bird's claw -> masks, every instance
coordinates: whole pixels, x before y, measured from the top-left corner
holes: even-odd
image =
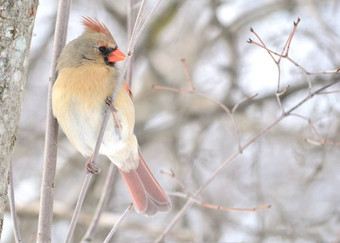
[[[115,112],[117,111],[113,104],[112,98],[111,97],[107,97],[105,101],[105,102],[112,111]]]
[[[93,162],[92,162],[89,160],[86,164],[86,168],[87,172],[91,173],[92,174],[97,174],[101,173],[101,169]]]
[[[118,120],[117,115],[116,116],[117,109],[114,107],[113,102],[111,97],[107,97],[105,101],[105,102],[108,106],[111,109],[114,120],[116,125],[115,124],[116,130],[116,132],[119,137],[119,132],[121,129],[121,125]]]
[[[105,101],[105,102],[108,106],[112,106],[112,98],[111,97],[107,97]]]

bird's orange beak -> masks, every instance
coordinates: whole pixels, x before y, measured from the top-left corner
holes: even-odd
[[[117,49],[113,51],[112,51],[108,57],[106,58],[108,58],[108,62],[113,63],[120,61],[125,60],[126,57],[124,53],[118,49]]]

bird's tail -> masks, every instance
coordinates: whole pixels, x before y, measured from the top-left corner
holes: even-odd
[[[139,163],[138,168],[127,173],[119,169],[120,172],[128,188],[130,194],[132,198],[133,202],[135,208],[138,213],[142,213],[146,215],[151,216],[157,213],[157,211],[166,211],[170,210],[171,206],[170,200],[165,192],[153,176],[140,153],[139,154]]]

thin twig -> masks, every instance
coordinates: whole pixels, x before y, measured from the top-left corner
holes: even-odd
[[[278,93],[280,89],[281,77],[281,68],[279,64],[280,63],[280,59],[278,60],[276,60],[274,56],[272,54],[271,50],[267,48],[265,44],[262,40],[260,36],[255,32],[253,28],[250,28],[250,30],[256,37],[261,43],[261,44],[258,43],[249,38],[248,43],[257,45],[265,49],[268,53],[276,65],[278,70],[278,75],[276,92],[276,99],[279,106],[283,115],[285,112],[281,102],[281,100],[279,96],[277,94]]]
[[[187,93],[191,94],[195,93],[194,91],[190,90],[180,89],[164,86],[157,85],[153,85],[152,88],[162,90],[174,92],[181,93]]]
[[[267,209],[271,207],[271,205],[264,205],[253,208],[231,208],[223,206],[206,203],[200,201],[194,197],[188,194],[179,192],[167,192],[168,195],[189,199],[193,201],[195,203],[203,207],[204,207],[217,210],[225,211],[244,212],[253,212],[264,209]]]
[[[324,140],[324,139],[321,141],[317,141],[307,138],[305,140],[306,142],[311,144],[314,145],[319,146],[327,144],[328,145],[336,146],[340,146],[340,142],[336,142],[331,140]]]
[[[132,36],[133,26],[134,20],[133,9],[133,5],[132,1],[134,0],[128,0],[127,3],[127,40],[130,40]],[[133,58],[132,58],[128,66],[126,77],[126,81],[128,84],[130,88],[132,84],[132,72]]]
[[[294,27],[293,28],[293,29],[288,38],[281,52],[281,56],[279,57],[278,64],[283,56],[284,56],[288,57],[290,46],[290,45],[295,34],[296,29],[300,21],[300,17],[299,19],[298,17],[297,22],[293,22]],[[287,51],[285,52],[287,53],[283,54],[285,50]]]
[[[302,100],[288,111],[289,114],[291,110],[292,111],[293,111],[303,103],[304,103],[315,95],[317,95],[324,91],[326,89],[340,82],[340,79],[336,80],[335,81],[324,86],[315,91],[310,95],[309,95]]]
[[[298,117],[307,121],[313,132],[317,137],[320,140],[318,141],[317,141],[307,138],[304,140],[308,143],[318,146],[328,144],[326,145],[340,146],[340,142],[337,142],[329,140],[324,139],[320,134],[314,125],[311,120],[299,114],[291,113],[292,116],[294,116]]]
[[[179,184],[182,189],[185,193],[179,192],[167,192],[168,195],[189,199],[193,200],[195,203],[203,207],[209,208],[217,210],[228,211],[250,212],[252,212],[263,209],[270,208],[270,205],[265,205],[250,209],[230,208],[228,207],[210,204],[199,201],[197,198],[193,197],[191,193],[190,193],[182,182],[175,177],[175,173],[171,170],[170,172],[162,170],[160,172],[172,178],[178,184]]]
[[[232,121],[234,128],[234,129],[236,132],[236,133],[238,144],[239,150],[241,154],[242,152],[241,139],[239,130],[235,117],[235,113],[239,106],[243,103],[251,100],[255,98],[258,94],[257,93],[249,97],[246,97],[237,102],[232,109],[231,116]]]
[[[214,99],[204,94],[197,91],[181,89],[173,88],[164,86],[156,85],[151,86],[155,89],[164,90],[174,92],[183,93],[194,94],[201,97],[206,99],[217,105],[222,109],[230,116],[231,116],[231,111],[223,104],[217,100]]]
[[[89,185],[93,174],[89,173],[87,173],[84,180],[81,190],[82,193],[80,193],[78,198],[77,202],[72,218],[67,234],[65,241],[65,243],[67,243],[71,242],[76,224],[78,220],[79,216],[82,206],[86,193],[83,192],[86,192],[85,188],[88,188]]]
[[[255,44],[265,49],[270,55],[274,61],[277,66],[278,70],[278,79],[277,84],[276,97],[279,107],[284,115],[285,111],[282,105],[280,96],[280,89],[281,69],[280,62],[282,58],[286,58],[288,60],[300,69],[302,70],[306,77],[307,82],[309,87],[308,90],[310,96],[312,91],[312,86],[311,81],[309,75],[311,74],[288,56],[291,43],[296,31],[298,25],[300,21],[300,18],[294,23],[294,27],[287,40],[281,52],[281,54],[274,52],[266,47],[264,43],[256,32],[252,29],[251,28],[251,32],[255,34],[256,37],[260,40],[261,44],[255,42],[250,39],[249,39],[248,43],[253,44]],[[276,55],[279,57],[277,61],[275,59],[272,54]],[[284,54],[285,49],[286,53]]]
[[[142,13],[144,10],[146,4],[146,0],[142,0],[141,4],[139,8],[139,10],[137,14],[136,19],[134,26],[132,30],[131,38],[129,41],[127,54],[129,55],[127,56],[132,56],[133,54],[133,50],[137,41],[136,34],[137,36],[138,31],[140,28],[142,21],[142,16],[141,18]],[[115,97],[114,92],[112,97]],[[127,62],[126,60],[125,62]]]
[[[15,204],[15,197],[13,179],[13,175],[12,160],[10,161],[9,176],[9,191],[8,200],[9,198],[10,211],[12,220],[15,242],[18,243],[22,242],[21,238],[18,224],[17,215]]]
[[[118,228],[118,227],[123,219],[124,219],[128,212],[132,209],[133,205],[132,202],[123,213],[117,221],[114,226],[111,230],[106,238],[103,243],[108,243],[111,239]]]
[[[104,188],[97,206],[96,211],[91,223],[84,236],[81,242],[84,243],[91,242],[100,218],[109,200],[110,190],[112,190],[112,187],[114,180],[113,180],[117,171],[116,166],[112,163],[111,162],[110,166],[106,179],[104,186]]]
[[[287,88],[287,86],[283,91],[279,91],[281,90],[280,85],[281,87],[281,68],[280,64],[281,58],[291,59],[288,57],[290,46],[296,30],[297,26],[300,21],[299,17],[297,21],[298,22],[294,22],[294,27],[281,51],[281,55],[268,49],[260,37],[254,30],[253,28],[250,28],[250,30],[257,38],[261,43],[261,44],[257,43],[250,39],[249,39],[248,43],[253,44],[255,44],[265,49],[271,57],[277,66],[278,72],[277,86],[275,94],[277,102],[283,115],[285,112],[284,108],[283,108],[281,100],[281,96],[286,92]],[[309,87],[309,95],[311,92],[311,83],[310,79],[307,74],[307,72],[303,69],[304,72],[306,76]],[[279,56],[278,60],[276,60],[272,54],[278,55]],[[284,53],[286,49],[286,53],[284,55]]]
[[[165,175],[169,176],[170,177],[181,187],[184,192],[189,193],[187,189],[183,183],[179,180],[176,178],[175,173],[173,170],[169,171],[167,171],[161,170],[160,172]]]
[[[185,72],[186,78],[190,86],[192,91],[195,91],[195,88],[191,79],[191,75],[189,73],[188,68],[186,62],[187,61],[183,58],[184,59],[181,59],[183,66]]]
[[[267,50],[268,53],[271,57],[275,63],[277,62],[273,55],[272,54],[272,53],[266,46],[260,37],[254,30],[251,26],[250,31],[251,32],[252,32],[262,44],[263,45],[258,44],[258,43],[253,41],[253,40],[249,38],[248,43],[253,44],[255,44]]]
[[[159,4],[160,4],[161,0],[158,0],[153,7],[143,23],[140,28],[137,34],[136,35],[135,41],[134,45],[135,45],[137,40],[138,40],[145,28],[149,22],[151,18],[151,17],[154,13]]]
[[[290,87],[288,84],[281,92],[277,93],[279,96],[283,96],[287,91]]]
[[[60,0],[58,6],[53,52],[51,70],[48,89],[47,112],[45,142],[44,154],[43,171],[41,187],[41,196],[39,218],[38,222],[37,243],[45,243],[51,241],[51,229],[53,212],[54,185],[56,168],[57,146],[58,127],[57,120],[53,117],[52,108],[52,89],[57,76],[56,70],[57,60],[66,42],[67,30],[71,1],[72,0]]]
[[[332,70],[322,71],[318,71],[312,72],[307,70],[298,63],[288,56],[282,55],[268,48],[267,47],[256,42],[251,39],[249,39],[248,42],[249,44],[253,44],[259,47],[276,56],[281,57],[286,59],[293,64],[298,68],[304,73],[307,75],[328,74],[326,75],[339,74],[340,72],[340,68]]]
[[[321,95],[325,94],[329,94],[340,93],[340,90],[332,90],[334,91],[321,92],[318,94],[323,94]]]
[[[287,46],[287,50],[285,55],[288,56],[290,48],[290,45],[295,34],[295,32],[297,28],[297,27],[301,20],[300,19],[299,17],[295,23],[295,21],[293,22],[294,26],[292,33],[291,33],[287,42],[288,42]]]
[[[288,58],[288,56],[290,45],[293,39],[297,26],[300,21],[299,17],[297,21],[298,22],[294,22],[294,26],[293,30],[290,34],[287,41],[282,49],[281,54],[279,57],[279,59],[275,62],[277,66],[279,72],[278,74],[278,78],[276,92],[275,92],[277,103],[278,103],[280,108],[281,108],[282,114],[286,113],[282,105],[281,98],[281,93],[286,93],[283,91],[284,92],[280,92],[281,88],[281,67],[280,65],[281,59],[283,56]],[[286,49],[286,54],[283,54]],[[307,82],[310,84],[310,81]],[[308,81],[308,78],[307,79]]]

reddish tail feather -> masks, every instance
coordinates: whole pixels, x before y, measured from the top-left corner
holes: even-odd
[[[166,193],[153,176],[140,153],[139,154],[139,164],[138,168],[127,173],[119,169],[120,172],[127,186],[133,201],[134,206],[137,212],[142,213],[146,215],[151,216],[157,213],[157,211],[168,211],[171,207],[171,203]]]

